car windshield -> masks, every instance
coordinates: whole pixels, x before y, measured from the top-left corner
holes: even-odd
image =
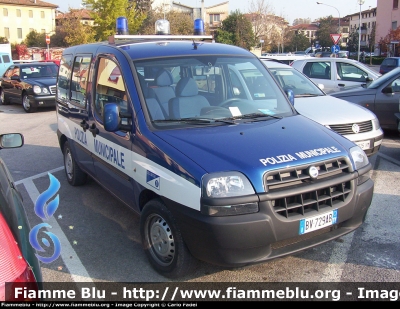
[[[58,66],[54,64],[55,65],[45,65],[35,64],[31,64],[28,66],[21,66],[20,69],[20,75],[21,79],[36,78],[53,77],[57,77],[58,70]]]
[[[295,97],[314,96],[321,96],[326,94],[318,87],[301,73],[295,69],[289,68],[269,68],[269,69],[273,74],[280,84],[283,89],[286,90],[290,89],[293,90]]]
[[[380,76],[376,79],[368,83],[367,82],[366,88],[373,89],[379,88],[382,84],[386,83],[393,79],[395,76],[400,75],[400,68],[396,68],[383,75]]]
[[[274,79],[262,63],[256,58],[220,56],[208,56],[166,58],[135,61],[134,63],[140,82],[145,101],[143,102],[153,123],[160,125],[171,125],[180,122],[184,125],[215,124],[232,123],[232,121],[260,121],[274,117],[281,117],[293,115],[293,110],[285,95],[277,85]]]

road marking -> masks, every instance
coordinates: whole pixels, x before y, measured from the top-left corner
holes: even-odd
[[[70,274],[74,282],[93,282],[93,281],[83,265],[77,254],[71,245],[55,218],[51,215],[46,221],[52,228],[48,231],[53,233],[57,236],[60,241],[61,245],[61,253],[60,255]],[[34,205],[40,194],[37,188],[33,182],[34,179],[46,176],[50,173],[53,173],[64,169],[64,167],[60,167],[55,169],[29,177],[18,181],[14,183],[17,185],[22,183],[25,187],[29,196]],[[71,259],[70,257],[74,257]]]
[[[341,282],[341,278],[343,270],[344,265],[346,264],[348,253],[350,251],[355,231],[354,231],[340,238],[344,242],[335,242],[327,267],[324,271],[320,281],[327,282]],[[379,206],[380,204],[377,200],[380,193],[376,194],[377,183],[375,179],[376,186],[375,184],[374,195],[367,217],[370,217],[376,211],[382,211],[380,210],[375,210],[376,207],[373,207],[373,204]],[[378,153],[377,155],[385,160],[400,166],[400,161],[392,158],[384,154]],[[375,167],[375,171],[379,170],[378,168],[381,164]],[[364,228],[367,229],[367,227]]]

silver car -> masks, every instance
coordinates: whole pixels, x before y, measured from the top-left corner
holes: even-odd
[[[367,66],[356,60],[344,58],[332,58],[328,57],[326,58],[313,58],[294,60],[291,64],[291,66],[306,75],[317,84],[323,84],[325,93],[337,92],[353,86],[361,85],[378,78],[381,74],[371,69]]]
[[[285,91],[292,90],[294,94],[294,106],[299,113],[319,123],[344,136],[361,147],[369,157],[377,153],[383,140],[383,131],[377,118],[374,113],[365,108],[347,101],[327,95],[320,88],[325,87],[322,85],[317,85],[304,75],[291,66],[273,61],[263,60],[263,61]]]

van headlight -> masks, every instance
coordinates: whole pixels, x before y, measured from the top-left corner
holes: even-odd
[[[377,117],[376,117],[372,120],[374,128],[377,130],[379,130],[381,126],[380,127],[380,123]]]
[[[202,180],[202,200],[201,213],[211,216],[225,216],[238,215],[259,212],[258,202],[258,198],[249,180],[242,174],[238,172],[220,172],[222,173],[217,173],[205,175]]]
[[[351,148],[350,147],[350,152],[353,162],[355,170],[358,170],[367,165],[369,162],[368,158],[364,151],[358,146],[356,146]]]

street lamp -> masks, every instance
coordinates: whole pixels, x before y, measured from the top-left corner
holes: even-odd
[[[358,51],[358,61],[360,61],[360,53],[361,37],[361,5],[364,4],[365,0],[358,0],[358,4],[360,5],[359,22],[359,34]]]
[[[338,34],[342,33],[341,32],[340,23],[340,14],[339,10],[335,7],[321,2],[315,2],[319,5],[320,4],[328,6],[333,8],[337,10],[339,18],[338,21],[338,29],[339,27]]]

